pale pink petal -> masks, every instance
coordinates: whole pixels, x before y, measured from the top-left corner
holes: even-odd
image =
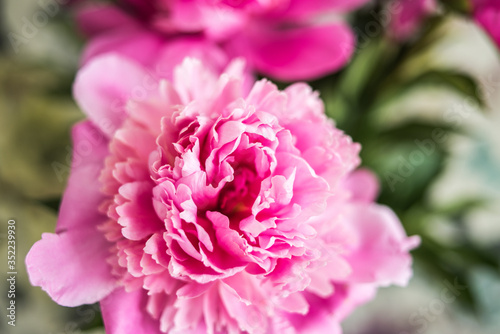
[[[405,232],[399,220],[393,211],[386,207],[374,204],[370,205],[360,203],[348,205],[344,213],[344,218],[351,228],[355,238],[349,246],[351,252],[347,257],[352,269],[352,273],[347,280],[352,282],[369,283],[376,283],[381,286],[386,286],[391,284],[406,285],[412,275],[411,265],[412,261],[409,251],[417,246],[421,240],[417,237],[407,237]]]
[[[363,168],[355,171],[348,175],[348,176],[344,181],[342,187],[351,192],[351,200],[358,202],[370,203],[375,200],[379,192],[379,183],[377,178],[375,174],[369,170]]]
[[[42,287],[59,305],[75,307],[79,305],[95,303],[103,298],[116,288],[116,281],[111,273],[111,269],[106,259],[109,255],[109,244],[97,229],[85,228],[74,228],[68,231],[57,234],[44,233],[41,240],[35,243],[26,257],[26,264],[31,284]],[[104,220],[92,222],[96,225]]]
[[[355,308],[372,300],[375,296],[378,288],[376,284],[350,284],[344,285],[340,284],[336,284],[334,294],[329,299],[329,308],[339,322],[349,316]]]
[[[302,315],[306,315],[309,311],[309,304],[305,298],[302,293],[293,293],[288,296],[284,298],[279,299],[279,301],[275,303],[277,307],[287,312],[292,313],[297,313]]]
[[[237,321],[240,329],[252,333],[265,333],[268,323],[267,317],[262,313],[264,310],[256,305],[254,305],[247,300],[238,295],[238,294],[233,288],[226,284],[222,283],[220,285],[219,292],[222,303],[230,316]]]
[[[95,59],[80,70],[75,80],[73,91],[76,100],[80,107],[100,130],[109,136],[113,135],[115,131],[119,128],[125,116],[124,107],[127,100],[134,97],[138,92],[146,94],[151,93],[144,87],[145,83],[149,76],[145,70],[135,63],[119,56],[115,54],[110,54]]]

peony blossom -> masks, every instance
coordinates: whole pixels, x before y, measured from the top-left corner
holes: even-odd
[[[357,306],[373,297],[378,287],[392,284],[405,285],[411,276],[410,250],[419,243],[418,237],[407,237],[396,215],[388,208],[374,203],[378,188],[376,179],[368,170],[358,169],[360,147],[334,125],[324,114],[323,105],[316,92],[304,83],[293,84],[282,92],[267,80],[258,81],[247,91],[243,82],[243,62],[235,59],[220,76],[196,59],[188,58],[175,68],[171,80],[160,79],[155,85],[150,84],[148,70],[137,63],[116,55],[106,55],[92,60],[78,72],[74,87],[75,98],[88,119],[73,128],[74,151],[71,174],[63,199],[55,234],[46,232],[29,252],[26,262],[32,285],[40,286],[59,304],[69,306],[100,302],[107,334],[204,333],[341,333],[340,322]],[[143,89],[146,81],[151,89]]]
[[[495,43],[500,49],[500,2],[496,0],[472,0],[473,5],[474,19],[490,36]]]
[[[436,0],[395,0],[391,6],[395,9],[390,19],[389,28],[391,35],[400,40],[404,40],[410,38],[419,28],[423,20],[433,13],[437,11],[437,4]]]
[[[84,62],[96,55],[110,51],[119,52],[143,63],[150,63],[155,55],[169,49],[163,45],[172,41],[181,42],[185,39],[196,39],[203,49],[220,49],[231,59],[237,57],[244,57],[251,68],[269,76],[288,81],[313,79],[337,70],[347,63],[353,52],[355,45],[355,38],[350,28],[341,20],[341,15],[364,4],[368,0],[337,0],[333,1],[313,0],[237,0],[151,0],[147,1],[121,0],[119,6],[103,5],[88,6],[79,12],[78,19],[82,31],[91,38],[84,55]],[[198,57],[195,53],[182,55]]]

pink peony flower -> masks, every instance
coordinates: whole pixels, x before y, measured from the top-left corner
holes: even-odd
[[[473,0],[473,6],[474,18],[477,23],[487,32],[495,43],[500,49],[500,1],[494,0]]]
[[[32,285],[41,286],[59,305],[72,306],[100,301],[106,330],[109,334],[203,333],[341,333],[340,322],[357,306],[373,297],[378,287],[393,284],[406,285],[411,275],[410,250],[419,243],[418,237],[408,238],[394,212],[373,202],[378,190],[376,179],[368,170],[357,170],[360,146],[339,130],[325,115],[319,95],[304,83],[295,84],[282,91],[267,80],[257,81],[248,93],[242,81],[243,63],[236,59],[220,76],[190,57],[174,70],[171,81],[161,80],[153,85],[145,68],[125,58],[108,55],[96,58],[78,72],[74,88],[75,99],[89,118],[73,128],[74,153],[71,174],[61,207],[55,234],[47,233],[30,250],[26,262]],[[142,89],[146,83],[156,89]]]
[[[437,9],[437,4],[436,0],[394,0],[391,6],[396,9],[392,14],[389,25],[389,31],[394,37],[400,40],[404,40],[410,38],[419,28],[423,20],[433,13],[435,13]]]
[[[81,11],[78,18],[82,31],[92,38],[84,56],[84,62],[95,55],[110,51],[118,51],[136,60],[147,64],[156,53],[172,40],[181,41],[185,38],[196,38],[203,43],[203,48],[222,49],[230,59],[243,56],[251,67],[264,74],[283,80],[303,80],[316,78],[337,70],[347,63],[353,52],[355,44],[355,38],[350,28],[341,20],[339,15],[357,8],[369,0],[337,0],[333,1],[313,0],[168,0],[150,0],[146,1],[122,0],[119,6],[91,6]]]

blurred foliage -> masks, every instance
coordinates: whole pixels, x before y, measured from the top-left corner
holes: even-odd
[[[441,0],[443,5],[449,10],[458,12],[459,13],[464,14],[468,14],[472,11],[473,1],[474,0]]]
[[[2,179],[18,192],[27,198],[42,199],[58,198],[63,191],[66,179],[57,176],[52,166],[53,162],[67,163],[71,156],[71,148],[68,130],[72,124],[82,117],[70,96],[55,97],[52,92],[61,90],[60,80],[51,69],[21,64],[5,59],[0,62],[0,103],[1,113],[0,130],[2,134],[0,141],[0,149],[2,153],[2,159],[0,163],[0,175]]]
[[[16,222],[18,276],[16,286],[16,301],[18,305],[18,318],[28,319],[30,314],[36,313],[43,323],[19,321],[16,329],[23,333],[56,332],[75,330],[81,327],[74,319],[82,318],[72,310],[59,306],[51,301],[50,297],[40,289],[34,289],[30,287],[23,260],[31,247],[40,237],[43,232],[54,230],[60,198],[65,186],[67,174],[59,178],[51,166],[53,162],[67,163],[71,157],[71,147],[69,132],[71,125],[82,117],[70,95],[58,93],[62,91],[70,92],[67,86],[71,81],[55,73],[52,68],[16,61],[12,58],[2,57],[0,62],[0,216],[2,231],[6,231],[7,220],[14,218]],[[7,243],[3,242],[4,235],[0,235],[2,254],[6,254]],[[0,326],[0,332],[5,333],[10,329],[3,321]],[[69,326],[64,329],[59,326]]]
[[[325,101],[327,114],[337,122],[338,127],[344,130],[356,141],[362,144],[362,164],[376,172],[381,182],[380,202],[389,206],[399,215],[409,235],[421,235],[422,245],[413,252],[416,266],[423,266],[436,281],[448,280],[452,282],[456,279],[471,287],[471,268],[479,264],[491,269],[500,277],[498,250],[481,247],[471,241],[463,223],[466,215],[484,204],[487,199],[467,198],[446,207],[437,207],[428,201],[431,188],[444,171],[449,154],[449,138],[455,134],[468,135],[467,130],[445,120],[431,121],[425,118],[408,118],[401,122],[389,122],[381,112],[393,101],[421,87],[431,87],[436,90],[451,91],[466,101],[472,101],[479,107],[484,107],[477,80],[466,73],[427,66],[426,54],[430,47],[438,43],[443,34],[442,26],[446,21],[446,11],[441,15],[430,18],[418,38],[399,44],[386,35],[378,35],[368,41],[363,40],[363,47],[358,49],[350,65],[337,75],[313,83]],[[461,233],[457,245],[450,245],[435,237],[433,222],[437,219],[443,219],[455,225]],[[467,289],[459,300],[463,306],[473,311],[478,311],[473,289]],[[365,10],[359,12],[354,21],[360,32],[372,19]],[[465,11],[462,3],[458,1],[445,9]],[[437,128],[440,136],[435,136]]]

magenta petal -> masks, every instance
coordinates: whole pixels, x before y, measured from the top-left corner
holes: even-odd
[[[426,17],[437,10],[437,0],[407,0],[400,3],[399,10],[395,11],[390,19],[389,32],[395,37],[402,40],[409,38],[415,33]]]
[[[95,57],[109,53],[117,53],[129,59],[136,61],[145,66],[153,65],[157,58],[157,54],[164,42],[162,38],[155,34],[142,29],[138,29],[134,27],[128,27],[124,29],[112,30],[101,34],[95,37],[89,42],[84,50],[81,61],[83,65],[87,64]]]
[[[133,18],[115,6],[105,5],[91,5],[78,11],[76,16],[76,20],[81,31],[88,36],[95,36],[101,33],[115,29],[118,29],[129,26],[138,26],[138,22]]]
[[[159,322],[151,317],[146,311],[147,299],[147,294],[143,289],[132,292],[127,292],[123,289],[118,289],[100,302],[106,333],[109,334],[162,334]]]
[[[490,36],[496,44],[499,49],[500,47],[500,4],[486,1],[486,4],[476,11],[474,15],[475,20],[477,21]]]
[[[339,23],[327,25],[303,27],[279,30],[264,29],[260,26],[250,27],[246,34],[231,42],[229,49],[234,50],[236,54],[240,54],[247,58],[250,64],[263,73],[279,79],[288,81],[313,79],[338,69],[347,63],[353,52],[355,43],[353,34],[347,25]]]
[[[94,303],[100,300],[110,293],[116,286],[116,282],[111,273],[111,269],[107,262],[109,244],[98,230],[91,229],[75,229],[58,234],[43,233],[41,240],[34,244],[26,258],[26,264],[31,284],[37,286],[41,286],[51,297],[56,302],[64,306],[75,306]]]
[[[121,124],[125,114],[124,109],[125,103],[129,98],[133,97],[136,91],[149,92],[144,88],[145,82],[149,78],[145,70],[135,63],[132,62],[115,54],[110,54],[97,58],[81,69],[76,77],[73,89],[75,98],[80,107],[100,130],[111,137]]]

